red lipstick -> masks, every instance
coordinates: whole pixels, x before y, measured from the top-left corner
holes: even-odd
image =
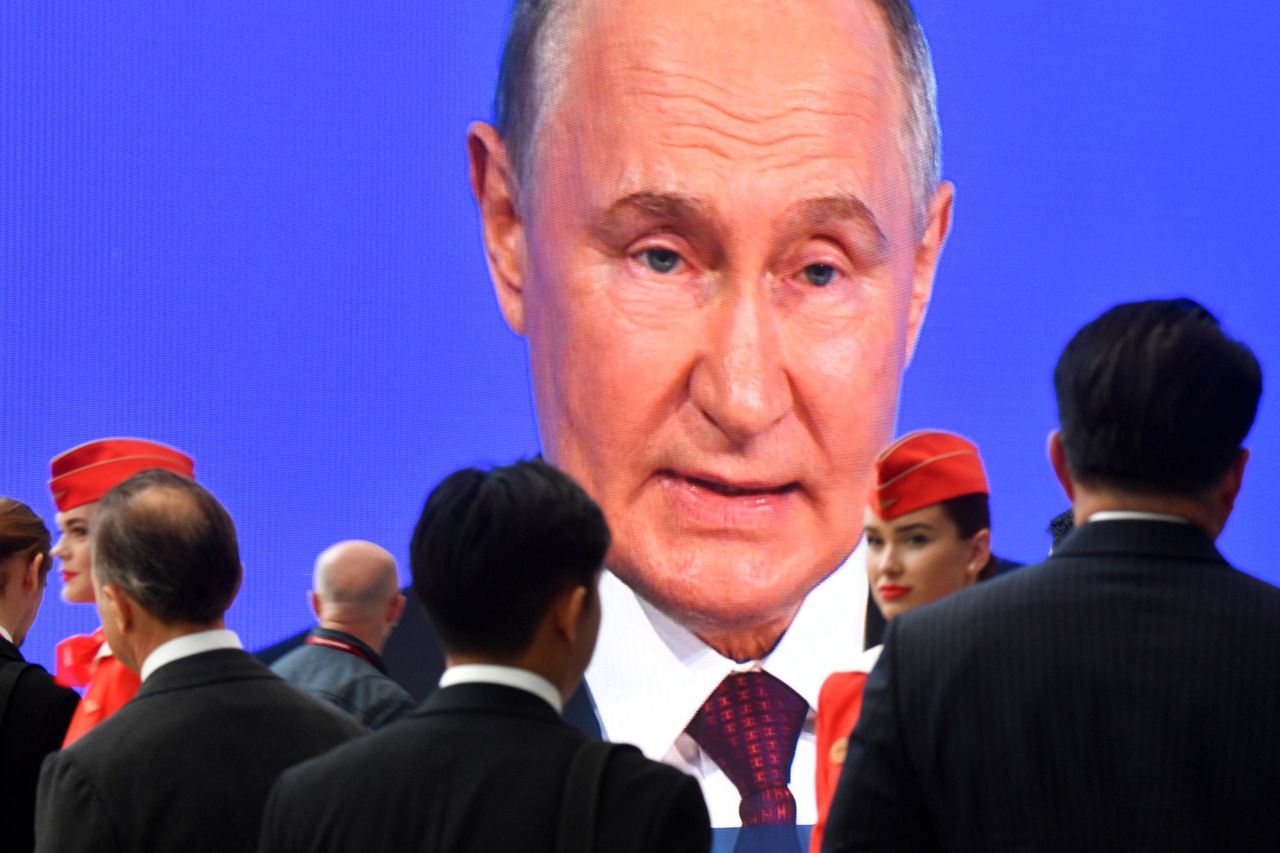
[[[887,601],[895,600],[904,596],[911,592],[914,587],[889,584],[885,584],[878,587],[877,590],[881,598]]]

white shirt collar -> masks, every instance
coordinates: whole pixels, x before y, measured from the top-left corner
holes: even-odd
[[[14,643],[11,633],[2,625],[0,625],[0,636],[3,636],[4,639],[11,643]]]
[[[232,631],[224,629],[216,629],[183,635],[170,640],[158,646],[148,655],[141,667],[140,677],[143,682],[159,668],[169,663],[198,654],[219,649],[239,649],[243,648],[238,636]]]
[[[549,704],[558,715],[562,713],[562,698],[556,687],[547,679],[529,670],[515,667],[491,664],[461,664],[447,667],[438,684],[442,688],[465,683],[485,683],[502,685],[526,691],[539,697]]]
[[[837,570],[810,593],[786,633],[772,652],[762,660],[740,664],[722,656],[636,594],[608,570],[601,581],[603,616],[599,640],[586,678],[604,734],[608,740],[635,744],[650,758],[669,761],[702,779],[714,826],[737,826],[738,795],[726,779],[707,776],[724,776],[705,756],[688,763],[672,757],[697,750],[684,733],[685,726],[715,687],[729,672],[761,668],[785,682],[810,704],[810,716],[793,763],[790,787],[796,798],[800,823],[814,823],[814,738],[811,720],[822,684],[832,672],[857,670],[862,651],[867,591],[864,548],[860,545]]]
[[[1095,512],[1087,518],[1085,522],[1125,520],[1134,520],[1155,521],[1190,524],[1189,520],[1179,516],[1137,511],[1114,510]]]

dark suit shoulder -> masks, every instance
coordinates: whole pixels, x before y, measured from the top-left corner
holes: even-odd
[[[607,768],[601,788],[597,831],[600,849],[623,850],[704,853],[711,848],[711,830],[708,812],[698,781],[677,769],[645,757],[636,750],[616,750]]]

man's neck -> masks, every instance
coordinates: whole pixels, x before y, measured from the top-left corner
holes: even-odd
[[[1171,496],[1155,496],[1127,494],[1111,491],[1081,488],[1077,485],[1073,505],[1073,515],[1077,525],[1082,524],[1099,513],[1108,512],[1134,512],[1182,519],[1206,532],[1215,539],[1221,531],[1223,523],[1205,502]]]
[[[385,624],[345,619],[326,618],[320,620],[319,625],[323,629],[341,632],[356,638],[366,645],[376,653],[381,655],[385,643],[386,635]]]
[[[221,617],[207,624],[185,623],[162,623],[154,619],[131,640],[127,658],[122,654],[122,650],[113,647],[113,653],[133,671],[140,672],[147,658],[158,648],[168,642],[183,636],[225,628],[225,620]]]

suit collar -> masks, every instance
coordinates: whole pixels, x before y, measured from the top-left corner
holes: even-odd
[[[522,689],[493,683],[468,682],[440,688],[433,692],[416,714],[421,715],[440,713],[467,712],[479,712],[498,713],[532,718],[563,725],[563,721],[543,699]]]
[[[1088,522],[1074,529],[1055,550],[1050,558],[1110,555],[1142,555],[1197,560],[1227,564],[1216,548],[1213,539],[1202,529],[1191,524],[1146,520],[1105,520]]]
[[[22,662],[26,662],[22,655],[17,646],[7,640],[0,638],[0,659]]]
[[[148,696],[228,681],[278,678],[272,672],[242,649],[224,649],[200,653],[179,659],[156,669],[142,685],[136,697],[140,699]]]

